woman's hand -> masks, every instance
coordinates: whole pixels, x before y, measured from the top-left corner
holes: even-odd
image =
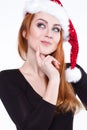
[[[48,77],[49,81],[47,85],[47,87],[46,91],[43,96],[43,99],[48,102],[54,105],[56,105],[56,104],[58,97],[59,89],[60,79],[60,75],[58,70],[59,68],[60,63],[52,56],[48,55],[49,56],[45,56],[42,54],[40,54],[39,48],[36,53],[37,65],[38,63],[39,70],[40,68],[42,72]]]
[[[49,56],[43,56],[45,55],[41,54],[40,53],[39,47],[36,53],[36,55],[37,63],[42,72],[47,76],[50,81],[50,79],[54,79],[58,77],[59,77],[59,72],[58,71],[60,63],[52,56],[48,55]]]

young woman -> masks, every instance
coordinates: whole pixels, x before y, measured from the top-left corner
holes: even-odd
[[[62,5],[59,0],[33,0],[33,2],[30,0],[25,4],[24,13],[24,18],[19,31],[18,40],[18,50],[21,57],[25,62],[21,67],[17,69],[5,70],[0,72],[0,97],[8,113],[15,124],[18,130],[73,130],[73,117],[77,109],[80,109],[81,105],[76,97],[76,93],[77,94],[86,108],[87,102],[87,75],[82,68],[78,65],[76,65],[76,61],[78,52],[78,41],[75,29],[71,21],[67,16],[64,10]],[[64,41],[68,41],[72,45],[70,59],[71,57],[70,63],[65,64],[64,58],[63,43]]]

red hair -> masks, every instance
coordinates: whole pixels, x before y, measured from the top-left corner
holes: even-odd
[[[70,111],[75,112],[76,107],[79,108],[80,108],[81,104],[80,103],[77,99],[75,95],[74,90],[71,84],[66,81],[65,75],[66,63],[65,65],[64,54],[63,45],[62,30],[61,32],[60,41],[59,41],[56,52],[53,53],[53,55],[60,63],[60,67],[58,71],[59,71],[60,75],[60,81],[59,92],[57,102],[56,106],[57,104],[57,111],[59,111],[66,112],[72,110]]]
[[[26,14],[26,15],[21,25],[18,36],[18,50],[20,57],[24,60],[26,60],[26,57],[28,46],[26,38],[24,38],[23,34],[24,30],[26,34],[25,35],[27,36],[30,26],[32,20],[34,16],[34,14]]]

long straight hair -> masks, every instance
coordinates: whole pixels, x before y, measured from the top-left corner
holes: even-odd
[[[60,40],[58,44],[57,49],[53,54],[53,55],[60,63],[60,68],[58,70],[60,74],[60,79],[59,92],[57,102],[56,106],[57,104],[57,110],[58,112],[62,111],[60,112],[65,112],[70,111],[75,112],[76,108],[78,108],[78,111],[80,107],[81,109],[81,105],[80,103],[76,97],[74,90],[71,84],[66,81],[65,72],[66,67],[64,53],[63,47],[63,43],[62,30],[60,33]]]
[[[26,60],[26,56],[28,48],[27,39],[23,36],[23,32],[27,33],[25,35],[26,37],[29,31],[30,25],[34,16],[34,14],[26,14],[26,15],[23,20],[19,30],[18,37],[18,51],[21,58],[25,61]]]

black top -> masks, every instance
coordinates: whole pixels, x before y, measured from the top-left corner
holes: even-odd
[[[43,100],[41,96],[35,92],[31,85],[29,84],[22,74],[18,69],[14,69],[10,70],[5,70],[0,72],[0,97],[8,113],[15,124],[17,128],[17,130],[72,130],[73,128],[73,113],[71,112],[56,114],[55,113],[56,106]],[[82,77],[80,81],[76,83],[72,83],[73,87],[74,87],[75,91],[78,95],[83,103],[87,105],[87,75],[80,66],[76,66],[80,68],[82,75]]]

